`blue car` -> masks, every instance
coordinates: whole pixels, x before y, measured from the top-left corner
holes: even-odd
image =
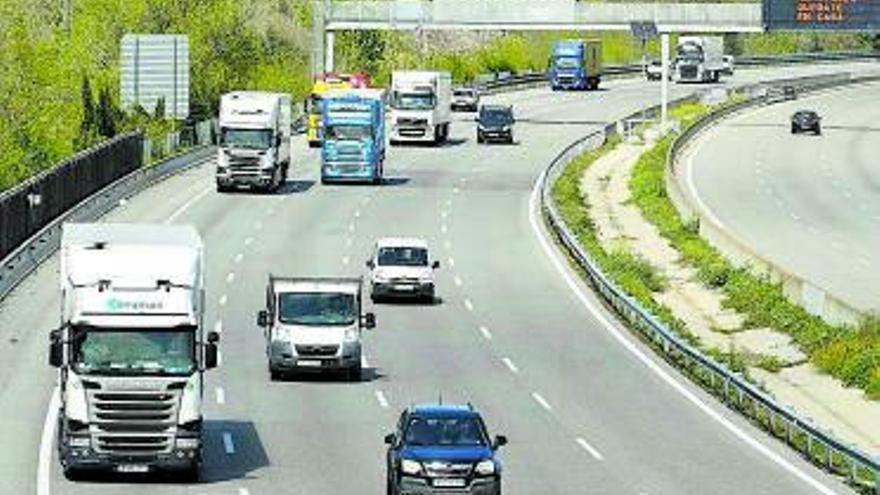
[[[409,407],[401,415],[395,432],[384,437],[388,446],[386,467],[387,495],[459,494],[482,495],[500,495],[502,467],[496,451],[508,441],[502,434],[490,439],[481,416],[470,404],[464,405],[422,405]]]

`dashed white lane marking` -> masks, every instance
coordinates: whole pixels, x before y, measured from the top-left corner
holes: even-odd
[[[453,280],[455,285],[460,287],[463,283],[460,277],[456,276],[455,276]]]
[[[445,240],[444,243],[444,248],[448,250],[451,249],[451,243],[449,240]]]
[[[261,221],[257,221],[255,224],[255,229],[258,231],[262,230],[263,226],[263,224]]]
[[[459,193],[460,190],[457,186],[453,188],[453,193],[455,194]]]
[[[540,186],[545,179],[546,171],[539,176],[534,185],[529,203],[529,219],[532,229],[542,248],[572,292],[599,323],[629,352],[686,400],[738,438],[782,468],[824,495],[836,495],[835,492],[747,433],[727,418],[703,401],[684,385],[663,369],[640,348],[623,334],[594,303],[589,300],[544,235],[539,224],[538,208],[540,193]]]
[[[342,259],[343,266],[344,265],[348,265],[350,260],[348,256],[344,256]]]
[[[234,281],[235,277],[235,276],[234,272],[229,272],[226,278],[227,283],[231,283]]]
[[[222,320],[219,319],[215,322],[214,331],[219,334],[222,334],[223,329],[223,325]]]
[[[548,411],[552,410],[552,408],[547,400],[540,395],[540,394],[536,392],[532,392],[531,396],[541,407]]]
[[[481,333],[486,340],[491,340],[492,338],[492,334],[488,328],[484,326],[480,326],[479,329]]]
[[[468,311],[473,311],[474,308],[472,303],[469,299],[465,299],[464,301],[464,305]]]
[[[56,431],[57,417],[60,406],[60,390],[56,385],[51,396],[45,418],[41,438],[37,470],[37,495],[50,495],[50,485],[51,463],[53,454]]]
[[[190,199],[182,205],[169,216],[164,222],[165,224],[169,224],[173,222],[188,209],[194,204],[201,199],[211,191],[215,187],[211,186],[204,189]]]
[[[448,228],[446,224],[442,224],[441,227],[441,232],[445,234],[448,230]]]
[[[219,300],[219,305],[221,306],[225,306],[227,302],[227,298],[228,299],[226,295],[222,295]]]
[[[584,438],[578,437],[576,440],[577,443],[593,457],[598,461],[602,461],[604,458],[600,452],[586,441]]]
[[[452,205],[452,200],[451,198],[446,200],[446,206],[449,207]]]
[[[222,436],[224,447],[226,454],[229,455],[235,454],[235,447],[231,433],[227,432],[223,432]]]
[[[269,209],[268,207],[268,214],[270,215],[274,215],[276,210],[275,209],[274,207],[270,207]]]
[[[357,218],[358,218],[362,215],[361,214],[360,210],[356,210],[354,213],[354,217]]]
[[[244,244],[247,246],[248,246],[253,243],[254,239],[250,237],[248,237],[244,240]]]
[[[225,404],[225,390],[221,387],[217,387],[215,391],[215,396],[217,405],[218,404]]]
[[[389,403],[383,392],[380,390],[376,390],[375,392],[375,396],[377,400],[377,401],[382,408],[387,408],[389,407]]]
[[[440,212],[442,213],[440,214],[442,219],[446,219],[448,216],[448,211],[444,210]]]
[[[448,259],[448,263],[450,267],[451,268],[453,268],[455,266],[455,262],[453,258],[451,257],[449,258]]]
[[[250,493],[248,489],[246,488],[239,488],[238,491],[238,495],[250,495]]]
[[[241,263],[243,259],[243,253],[239,253],[235,256],[234,261],[236,263]]]
[[[517,367],[510,358],[505,357],[501,359],[503,360],[502,361],[505,365],[511,372],[515,374],[519,372],[519,370]]]
[[[354,223],[350,223],[348,226],[349,233],[350,232],[354,232],[355,228],[355,227]]]

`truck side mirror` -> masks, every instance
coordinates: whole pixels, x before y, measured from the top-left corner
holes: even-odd
[[[501,447],[507,444],[508,440],[506,436],[502,435],[497,435],[493,443],[493,449],[496,449]]]
[[[282,144],[282,135],[280,134],[276,136],[276,147],[280,147]]]
[[[205,369],[212,369],[218,367],[219,355],[217,343],[220,339],[219,333],[211,331],[207,335],[207,342],[205,345],[205,361],[204,365]]]
[[[56,329],[51,332],[50,333],[49,364],[54,367],[61,367],[63,363],[63,343],[61,331]]]
[[[372,270],[375,266],[375,262],[371,259],[365,262],[366,267]]]
[[[389,434],[385,435],[384,439],[384,443],[389,445],[393,445],[395,442],[395,436],[392,432],[392,434]]]
[[[363,318],[363,324],[365,328],[369,329],[373,329],[376,325],[376,321],[375,314],[370,312],[365,314]]]
[[[268,311],[264,310],[260,310],[257,315],[257,326],[265,327],[269,325],[269,316]]]
[[[439,260],[435,260],[431,265],[432,269],[439,269],[440,267],[440,262]]]

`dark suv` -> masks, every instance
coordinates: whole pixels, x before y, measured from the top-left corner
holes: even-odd
[[[484,105],[480,107],[478,115],[475,119],[477,123],[477,142],[482,143],[490,141],[499,141],[509,143],[514,143],[513,130],[513,125],[515,121],[513,113],[513,108],[511,106],[491,105]]]
[[[395,433],[386,436],[384,442],[388,445],[386,471],[387,495],[459,494],[480,495],[501,495],[501,464],[496,455],[497,449],[507,443],[506,437],[499,435],[491,441],[481,416],[471,405],[421,405],[410,407],[401,414]]]
[[[814,110],[800,110],[793,114],[791,118],[791,133],[796,134],[804,132],[811,132],[817,135],[821,135],[821,118]]]

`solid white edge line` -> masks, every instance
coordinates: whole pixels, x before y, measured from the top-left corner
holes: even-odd
[[[60,408],[60,389],[57,385],[53,391],[51,396],[44,421],[40,444],[37,471],[37,495],[50,495],[50,483],[51,463],[54,451],[53,447],[56,430],[58,412]]]
[[[223,388],[221,387],[216,387],[215,391],[216,399],[216,403],[219,404],[225,404],[225,392]]]
[[[234,445],[231,433],[225,431],[222,435],[225,453],[229,455],[235,454],[235,445]]]
[[[534,233],[545,252],[570,289],[582,304],[622,346],[671,387],[700,410],[748,445],[782,468],[825,495],[837,495],[835,492],[751,436],[742,429],[716,411],[663,369],[623,334],[582,291],[570,273],[567,266],[563,264],[543,234],[538,223],[538,202],[540,194],[540,185],[546,174],[545,169],[536,180],[529,203],[529,221]]]
[[[234,281],[235,277],[235,276],[234,272],[229,272],[226,278],[227,283],[231,283]]]
[[[460,277],[456,276],[455,278],[454,276],[454,283],[456,286],[460,286],[462,285],[462,281]]]
[[[165,219],[164,223],[169,224],[174,221],[194,204],[214,189],[214,186],[211,186],[204,189],[194,196],[192,197],[182,205],[169,216]]]
[[[481,333],[486,340],[492,340],[492,335],[488,328],[484,326],[480,326],[479,329]]]
[[[389,408],[389,403],[383,392],[380,390],[376,390],[375,392],[375,396],[377,400],[377,401],[382,408]]]
[[[472,303],[469,299],[465,299],[464,301],[464,305],[468,311],[473,311],[474,307]]]
[[[694,199],[699,209],[708,217],[710,221],[723,230],[726,230],[726,226],[714,213],[703,200],[699,194],[695,184],[693,161],[697,154],[701,151],[709,136],[714,130],[709,130],[706,134],[700,137],[698,142],[688,152],[686,163],[686,181],[690,194]]]
[[[511,372],[515,374],[519,372],[518,368],[516,366],[510,358],[506,357],[505,356],[502,360],[502,361]]]
[[[547,400],[537,392],[532,392],[531,395],[534,400],[543,408],[548,411],[552,410],[552,408]]]
[[[577,443],[593,457],[598,461],[602,461],[604,458],[600,452],[587,442],[584,438],[578,437],[576,440]]]

